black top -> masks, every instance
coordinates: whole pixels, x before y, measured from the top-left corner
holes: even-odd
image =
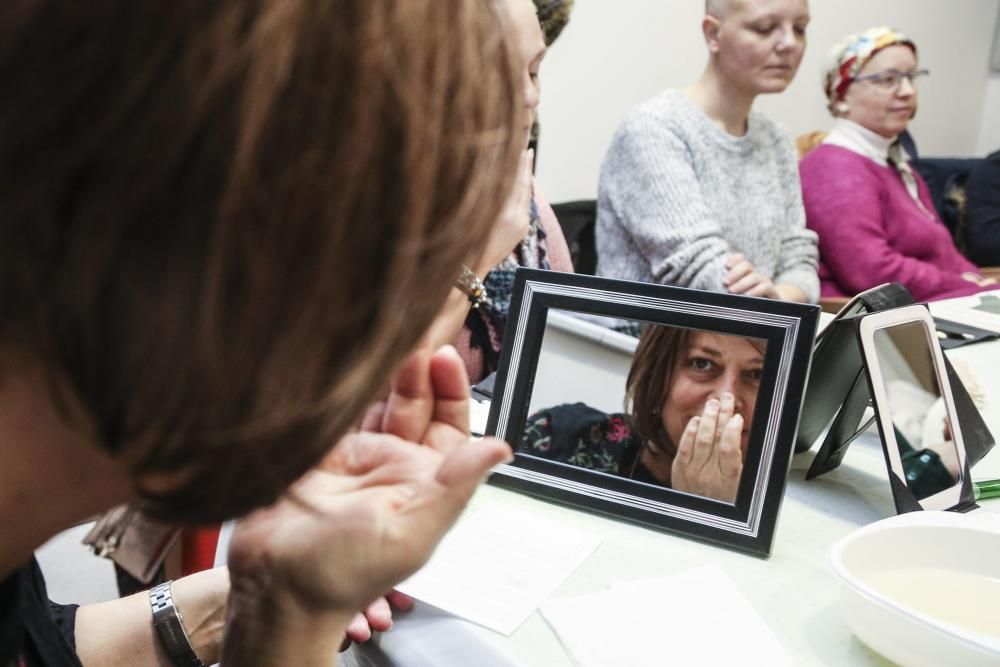
[[[978,163],[970,174],[966,183],[966,231],[967,253],[970,259],[980,266],[1000,266],[1000,151],[996,151]]]
[[[77,606],[56,604],[48,600],[45,581],[34,557],[29,563],[0,583],[0,667],[82,667],[75,653],[74,629]]]

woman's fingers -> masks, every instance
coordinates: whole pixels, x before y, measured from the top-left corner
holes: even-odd
[[[342,651],[347,649],[351,643],[363,643],[367,641],[371,638],[372,630],[364,614],[358,613],[353,618],[346,629],[346,635],[340,649]]]
[[[728,269],[725,280],[725,284],[731,289],[734,284],[751,276],[754,275],[754,266],[746,260],[742,260]]]
[[[685,469],[691,464],[693,456],[695,438],[698,430],[700,419],[699,417],[693,417],[688,423],[682,435],[674,460],[672,476],[675,478],[679,467]]]
[[[717,458],[722,480],[736,483],[723,485],[732,489],[732,499],[735,499],[735,488],[738,484],[742,468],[742,454],[740,446],[744,422],[741,415],[737,414],[731,417],[724,426],[717,450]]]
[[[434,409],[434,389],[432,385],[429,369],[431,361],[431,350],[425,347],[416,350],[406,359],[395,375],[391,392],[386,402],[383,416],[382,431],[412,442],[421,442],[429,426]]]
[[[724,391],[719,398],[720,409],[718,415],[715,437],[716,443],[721,439],[724,429],[732,417],[735,413],[735,400],[733,394]]]
[[[407,611],[413,608],[414,604],[414,599],[403,593],[394,589],[388,593],[385,597],[392,607],[401,611]]]
[[[464,363],[455,348],[449,345],[438,349],[430,359],[430,382],[433,392],[433,412],[423,443],[445,453],[464,442],[470,437],[469,426],[469,382]]]
[[[776,292],[773,283],[769,280],[765,279],[760,282],[743,293],[748,296],[762,297],[765,298],[776,298]]]
[[[736,294],[744,294],[757,287],[767,280],[758,273],[752,271],[734,282],[731,282],[728,286],[729,292]]]
[[[711,457],[715,445],[720,403],[717,399],[713,398],[707,401],[696,432],[692,460],[692,465],[699,468],[705,465]]]

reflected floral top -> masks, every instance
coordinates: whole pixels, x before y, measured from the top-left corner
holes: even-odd
[[[637,459],[642,443],[628,415],[619,413],[607,414],[579,402],[540,410],[528,418],[522,437],[519,452],[596,471],[623,476],[654,484],[659,484]]]

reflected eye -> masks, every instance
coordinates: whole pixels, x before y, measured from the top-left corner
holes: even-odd
[[[744,374],[748,381],[757,384],[761,381],[763,373],[763,368],[753,368],[747,370]]]
[[[688,367],[699,372],[711,372],[717,367],[714,361],[704,357],[693,357],[688,360]]]

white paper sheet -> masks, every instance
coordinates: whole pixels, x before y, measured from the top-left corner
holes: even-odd
[[[377,634],[374,641],[352,646],[352,651],[356,656],[365,658],[354,663],[360,667],[526,667],[505,647],[505,641],[500,635],[417,601],[412,611],[394,614],[394,624],[391,631]]]
[[[758,665],[770,667],[790,664],[788,657],[777,639],[728,576],[718,566],[707,566],[668,577],[617,584],[605,591],[586,595],[549,600],[542,604],[541,613],[576,664],[582,667],[647,667],[651,665],[684,665],[690,667],[728,665]]]
[[[427,566],[396,588],[412,597],[508,636],[535,611],[540,603],[554,592],[600,544],[602,537],[546,519],[541,519],[528,511],[496,504],[483,507],[466,516],[444,539]]]

